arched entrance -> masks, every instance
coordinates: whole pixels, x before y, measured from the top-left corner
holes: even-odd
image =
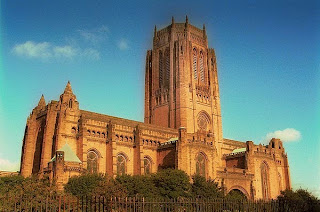
[[[237,200],[249,199],[250,197],[246,190],[243,188],[239,186],[235,186],[231,188],[230,188],[227,193],[226,198]]]

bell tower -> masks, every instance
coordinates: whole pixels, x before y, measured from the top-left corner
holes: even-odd
[[[176,128],[185,127],[188,133],[208,133],[212,134],[215,140],[222,141],[222,129],[219,90],[216,60],[214,49],[208,48],[208,43],[205,26],[201,29],[189,24],[187,16],[185,23],[175,23],[173,17],[171,25],[159,30],[155,27],[153,41],[153,49],[147,51],[146,62],[145,85],[145,113],[144,122],[165,127]]]

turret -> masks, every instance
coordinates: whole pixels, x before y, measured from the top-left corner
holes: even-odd
[[[79,108],[79,104],[72,90],[70,81],[68,81],[68,82],[63,93],[63,94],[60,95],[60,102],[61,109],[64,108],[77,109]]]
[[[44,96],[43,93],[38,103],[38,106],[36,107],[45,107],[46,105],[45,98],[44,100]]]

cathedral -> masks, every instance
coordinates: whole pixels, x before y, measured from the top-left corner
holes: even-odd
[[[156,172],[162,169],[171,168],[183,170],[190,176],[198,174],[208,179],[214,179],[223,189],[226,194],[233,190],[241,191],[248,199],[273,199],[280,195],[280,190],[291,189],[288,159],[282,143],[279,139],[274,138],[270,140],[268,145],[257,145],[250,141],[244,142],[223,138],[216,55],[214,49],[208,47],[208,42],[205,26],[201,29],[190,24],[187,17],[184,23],[175,23],[173,17],[171,24],[163,29],[154,29],[152,50],[147,50],[145,68],[145,105],[144,122],[139,122],[97,113],[80,109],[78,101],[69,81],[58,100],[52,100],[46,104],[43,95],[36,107],[32,111],[27,120],[23,141],[21,161],[21,175],[25,177],[36,175],[40,176],[47,175],[58,184],[61,189],[71,176],[78,175],[82,173],[105,173],[111,176],[127,174],[132,175],[145,175]]]

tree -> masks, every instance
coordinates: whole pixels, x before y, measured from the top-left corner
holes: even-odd
[[[164,169],[152,175],[152,180],[159,193],[161,197],[171,198],[186,197],[190,197],[191,195],[191,184],[190,184],[188,175],[183,171],[174,169]]]
[[[221,190],[221,188],[219,188],[217,183],[212,180],[211,179],[207,180],[202,176],[198,175],[195,175],[191,178],[193,179],[192,188],[192,196],[195,197],[214,198],[221,198],[223,197],[223,193]]]
[[[157,197],[158,195],[157,189],[153,183],[152,179],[150,175],[136,175],[132,176],[128,175],[121,175],[116,177],[116,181],[126,188],[127,194],[127,196],[131,197],[135,196],[146,197]]]
[[[108,198],[112,196],[120,196],[125,195],[125,191],[121,185],[112,178],[105,175],[99,174],[83,174],[85,175],[75,176],[70,178],[68,182],[65,186],[64,188],[66,192],[78,197],[85,196],[104,196]]]
[[[315,211],[320,211],[320,200],[318,199],[309,192],[303,189],[299,189],[295,191],[291,190],[286,190],[281,192],[281,196],[280,194],[277,199],[278,199],[280,206],[283,207],[289,211],[306,211],[310,212]]]

